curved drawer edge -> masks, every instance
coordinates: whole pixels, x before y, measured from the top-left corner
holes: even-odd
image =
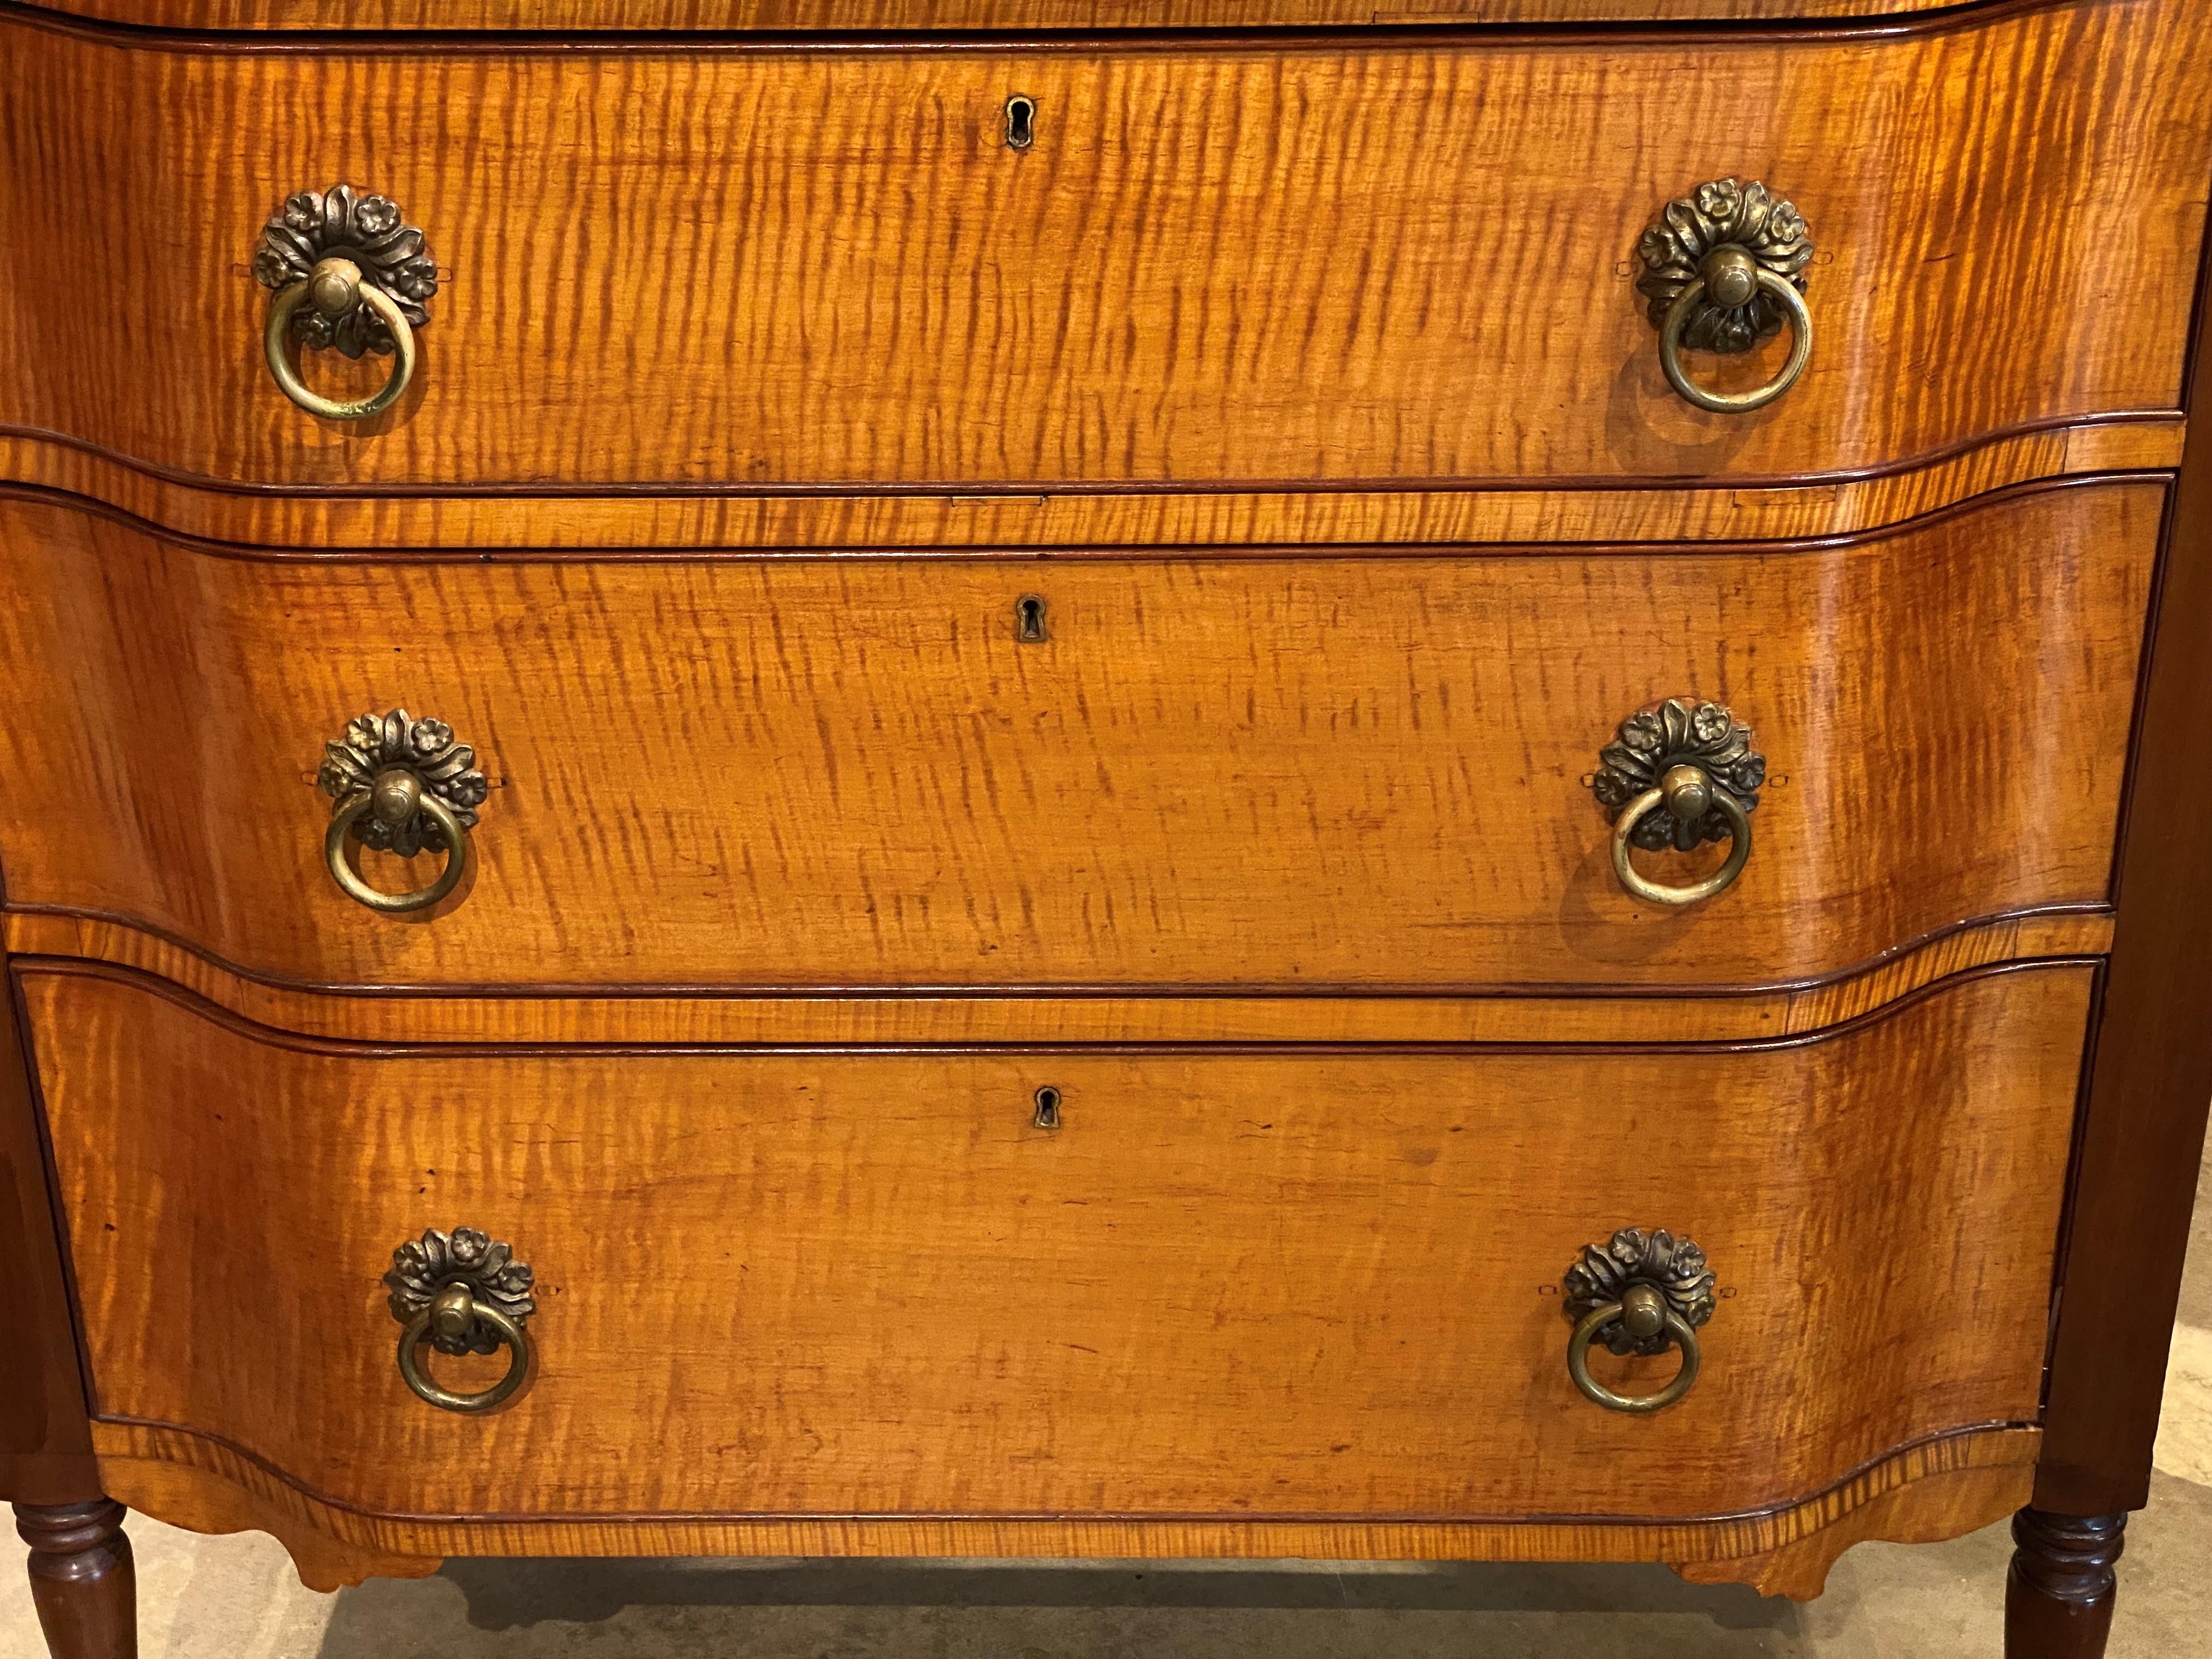
[[[407,46],[416,34],[557,37],[562,50],[620,45],[598,37],[634,31],[669,31],[689,49],[821,49],[811,37],[864,30],[941,38],[943,44],[985,47],[1030,30],[1045,29],[1110,40],[1161,33],[1265,31],[1272,39],[1304,34],[1505,34],[1537,28],[1579,37],[1698,35],[1717,28],[1762,37],[1857,33],[1887,37],[1960,27],[2067,0],[1680,0],[1624,17],[1615,0],[1409,0],[1382,9],[1359,0],[1297,0],[1255,26],[1237,0],[1146,0],[1141,3],[1103,4],[1092,0],[966,0],[951,5],[913,0],[807,0],[797,5],[748,1],[708,9],[668,0],[567,0],[552,5],[477,0],[457,8],[410,0],[355,7],[292,0],[13,0],[4,9],[58,32],[120,41],[252,48],[257,35],[282,31],[291,50],[358,50],[362,38]]]
[[[198,1533],[264,1530],[283,1542],[309,1587],[327,1591],[373,1577],[425,1577],[447,1556],[868,1556],[1662,1562],[1696,1583],[1748,1583],[1763,1594],[1814,1597],[1841,1552],[1861,1541],[1931,1542],[1961,1535],[2001,1518],[2028,1502],[2043,1431],[2033,1425],[1992,1425],[1962,1428],[1891,1450],[1822,1491],[1764,1510],[1662,1522],[1594,1517],[1426,1519],[724,1515],[480,1516],[374,1514],[313,1490],[222,1437],[172,1424],[103,1418],[92,1425],[105,1490],[133,1509]]]
[[[397,989],[343,990],[270,982],[123,919],[17,911],[0,917],[0,939],[21,970],[84,974],[137,982],[253,1036],[349,1046],[769,1046],[1205,1044],[1758,1044],[1826,1035],[1893,1010],[1948,981],[2013,966],[2094,959],[2110,951],[2114,921],[2102,908],[1993,916],[1962,924],[1834,977],[1803,985],[1686,994],[1265,994],[1215,988],[1151,994],[1015,989],[983,993],[808,990],[718,993],[708,988],[582,988],[556,995],[510,991],[465,995]]]
[[[548,493],[265,489],[166,471],[57,434],[0,425],[0,491],[54,493],[149,534],[203,543],[213,553],[292,552],[324,560],[337,553],[422,550],[425,558],[461,557],[486,548],[660,554],[672,549],[768,550],[1121,547],[1324,547],[1786,540],[1853,535],[1897,526],[2036,480],[2178,469],[2186,425],[2174,410],[2064,418],[1995,434],[1867,473],[1790,478],[1615,480],[1296,491],[1208,488],[1056,493],[619,490]]]

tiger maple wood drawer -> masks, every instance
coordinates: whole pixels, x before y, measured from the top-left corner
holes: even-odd
[[[2037,1418],[2052,1262],[2093,970],[2087,963],[1967,975],[1808,1042],[1667,1050],[678,1053],[314,1044],[216,1016],[170,986],[109,968],[21,966],[100,1419],[180,1428],[232,1447],[319,1502],[399,1516],[647,1514],[1289,1516],[1707,1516],[1804,1499],[1901,1447]],[[1665,1230],[1710,1259],[1670,1254],[1668,1310],[1702,1358],[1680,1403],[1651,1417],[1601,1407],[1570,1376],[1570,1334],[1616,1281],[1561,1276],[1624,1227]],[[519,1331],[529,1357],[455,1361],[410,1348],[422,1399],[402,1377],[394,1339],[456,1275]],[[1587,1358],[1592,1385],[1632,1400],[1668,1385],[1678,1356],[1620,1361]],[[387,1285],[395,1247],[466,1226],[506,1251],[414,1257]],[[513,1374],[521,1389],[491,1415],[455,1409]],[[1039,1088],[1057,1091],[1057,1130],[1036,1127]]]
[[[14,135],[0,144],[0,210],[23,249],[0,289],[0,423],[174,480],[296,487],[751,489],[834,486],[968,490],[1764,477],[1858,472],[2063,419],[2176,410],[2212,149],[2212,12],[2193,0],[2075,0],[1840,34],[1312,39],[870,48],[734,43],[593,52],[588,42],[359,50],[337,34],[274,52],[121,44],[7,17]],[[271,297],[252,273],[282,290],[289,326],[312,345],[419,337],[410,382],[373,420],[320,420],[293,406],[262,360]],[[1707,412],[1668,385],[1653,318],[1682,298],[1684,385],[1741,396],[1787,371],[1782,337],[1739,360],[1700,350],[1784,321],[1802,277],[1809,357],[1797,384],[1756,414]],[[358,403],[396,374],[397,359],[305,349],[305,394]],[[307,280],[326,256],[356,262],[373,292]],[[160,191],[90,185],[78,161],[95,153],[110,179],[162,178]]]
[[[126,917],[255,975],[326,984],[780,987],[1766,985],[1838,973],[1965,920],[2104,903],[2163,485],[2150,480],[2034,489],[1847,543],[1564,553],[1533,547],[1370,556],[456,561],[222,556],[46,501],[0,501],[0,571],[16,601],[0,617],[15,714],[0,726],[0,842],[13,908]],[[1660,793],[1681,762],[1713,792],[1691,852],[1668,843]],[[456,811],[462,854],[390,857],[348,840],[411,849]],[[1613,850],[1641,790],[1626,872]]]

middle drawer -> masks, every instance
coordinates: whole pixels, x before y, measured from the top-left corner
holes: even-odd
[[[2105,902],[2137,658],[2165,491],[2159,482],[2112,482],[2027,490],[1895,531],[1825,544],[1186,556],[340,559],[218,556],[47,502],[0,501],[0,578],[18,598],[0,624],[15,717],[0,726],[0,849],[14,907],[124,915],[257,973],[336,984],[1029,987],[1653,985],[1777,983],[1838,972],[1966,919]],[[1771,766],[1741,878],[1705,903],[1666,909],[1623,891],[1592,777],[1623,718],[1672,696],[1726,703]],[[449,724],[489,779],[465,883],[433,912],[395,919],[348,899],[326,868],[318,762],[353,718],[396,708]],[[1634,855],[1652,879],[1684,882],[1719,863],[1720,845]],[[385,888],[419,886],[438,860],[363,855],[362,876]]]

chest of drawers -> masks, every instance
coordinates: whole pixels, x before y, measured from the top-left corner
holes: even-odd
[[[320,1588],[473,1554],[1018,1554],[1642,1560],[1805,1597],[1855,1541],[1948,1538],[2018,1510],[2006,1627],[2014,1659],[2094,1659],[2110,1622],[2124,1516],[2142,1504],[2211,1069],[2212,792],[2197,734],[2212,687],[2212,434],[2191,430],[2212,153],[2212,13],[2187,0],[1415,0],[1389,11],[1323,1],[59,0],[0,8],[0,867],[10,997],[0,1079],[0,1463],[56,1659],[134,1654],[124,1504],[198,1530],[270,1530]]]

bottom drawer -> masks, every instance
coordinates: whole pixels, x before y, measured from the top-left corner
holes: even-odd
[[[215,1435],[310,1491],[374,1513],[1431,1516],[1711,1516],[1815,1492],[1891,1448],[1953,1428],[2033,1421],[2091,969],[2060,964],[1969,976],[1814,1039],[1735,1048],[789,1052],[346,1048],[250,1029],[117,969],[22,968],[100,1414]],[[1632,1224],[1693,1237],[1719,1275],[1700,1376],[1681,1403],[1649,1417],[1601,1410],[1570,1382],[1560,1275],[1583,1247]],[[509,1241],[538,1276],[529,1383],[501,1411],[466,1417],[426,1406],[403,1386],[381,1277],[401,1241],[458,1223]],[[1675,1360],[1598,1358],[1599,1380],[1637,1392],[1664,1382]],[[473,1358],[429,1362],[451,1387],[480,1387],[497,1366]],[[1059,1090],[1062,1127],[1034,1127],[1038,1087]]]

